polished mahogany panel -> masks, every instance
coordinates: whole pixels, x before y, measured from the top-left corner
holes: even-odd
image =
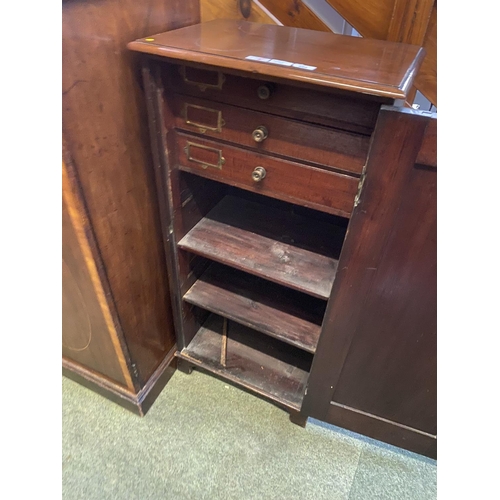
[[[298,81],[396,99],[403,99],[411,86],[424,54],[424,50],[416,46],[271,25],[229,20],[216,20],[171,32],[148,36],[127,44],[130,49],[163,57],[213,65]]]

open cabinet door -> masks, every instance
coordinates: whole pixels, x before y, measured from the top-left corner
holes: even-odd
[[[436,115],[405,108],[383,106],[379,115],[361,185],[340,258],[339,266],[312,369],[302,412],[313,417],[432,457],[436,456],[436,225],[436,123]]]

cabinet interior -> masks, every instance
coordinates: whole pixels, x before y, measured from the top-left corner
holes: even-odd
[[[188,173],[177,171],[179,186],[179,203],[174,212],[175,242],[179,265],[179,280],[182,298],[183,322],[178,355],[192,363],[256,392],[289,408],[300,409],[307,379],[320,334],[327,303],[335,277],[340,253],[347,229],[347,219],[249,192]]]

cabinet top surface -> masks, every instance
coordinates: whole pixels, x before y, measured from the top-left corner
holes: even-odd
[[[404,99],[412,84],[425,53],[423,49],[417,46],[281,26],[222,19],[183,28],[139,39],[128,44],[128,49],[167,58],[245,71],[259,75],[276,77],[395,99]]]

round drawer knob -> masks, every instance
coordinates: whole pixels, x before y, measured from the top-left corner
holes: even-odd
[[[263,179],[264,179],[266,175],[266,171],[263,167],[259,166],[257,167],[256,167],[252,173],[252,178],[255,182],[259,182]]]
[[[266,127],[264,126],[259,126],[253,131],[252,136],[254,140],[254,141],[259,143],[264,141],[268,136],[268,131]]]
[[[257,90],[258,97],[263,100],[264,100],[268,99],[271,95],[272,91],[272,86],[268,84],[264,84],[264,85],[259,86]]]

